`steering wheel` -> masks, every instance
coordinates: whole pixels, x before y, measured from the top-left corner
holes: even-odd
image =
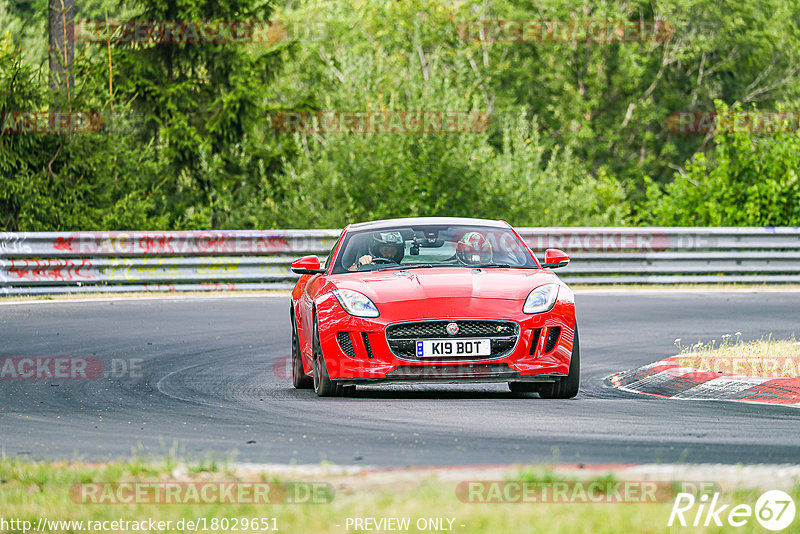
[[[371,263],[376,264],[397,264],[397,262],[396,261],[389,258],[381,257],[372,257]]]

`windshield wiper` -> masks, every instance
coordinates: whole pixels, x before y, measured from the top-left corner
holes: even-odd
[[[413,269],[424,268],[430,268],[435,267],[431,264],[411,264],[407,265],[398,265],[376,270],[380,271],[401,270]]]
[[[488,263],[483,264],[469,265],[470,268],[510,268],[512,267],[508,264]]]

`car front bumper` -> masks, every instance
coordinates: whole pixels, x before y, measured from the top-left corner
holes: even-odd
[[[575,323],[574,301],[568,289],[549,312],[531,315],[521,313],[521,303],[513,301],[493,301],[483,306],[476,306],[473,298],[468,306],[450,302],[448,315],[437,312],[436,302],[424,307],[392,314],[386,313],[377,318],[361,318],[347,315],[333,298],[318,308],[320,343],[330,379],[343,385],[376,383],[432,383],[521,382],[551,382],[568,375],[574,337]],[[442,360],[412,358],[398,355],[390,346],[386,336],[387,325],[419,321],[467,321],[471,320],[511,321],[519,325],[516,343],[511,351],[500,357],[465,358]],[[343,348],[340,338],[344,332],[346,336]]]

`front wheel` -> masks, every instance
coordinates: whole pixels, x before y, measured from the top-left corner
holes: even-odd
[[[578,328],[576,323],[575,329],[573,347],[569,369],[568,376],[562,378],[551,384],[544,384],[539,386],[538,391],[541,398],[556,398],[561,399],[572,398],[576,396],[579,390],[580,380],[580,352],[578,332]]]
[[[294,317],[292,317],[292,375],[294,387],[298,389],[310,389],[313,384],[313,380],[307,376],[304,370],[302,360],[302,355],[300,351],[296,322]]]
[[[315,393],[320,397],[335,396],[337,392],[337,387],[330,379],[320,345],[318,328],[315,317],[313,344],[313,385]]]

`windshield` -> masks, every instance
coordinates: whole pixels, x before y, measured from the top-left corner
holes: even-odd
[[[535,261],[512,231],[508,228],[462,225],[424,225],[420,226],[400,226],[352,232],[347,234],[333,267],[332,274],[361,271],[415,268],[450,267],[481,268],[499,267],[537,268]]]

